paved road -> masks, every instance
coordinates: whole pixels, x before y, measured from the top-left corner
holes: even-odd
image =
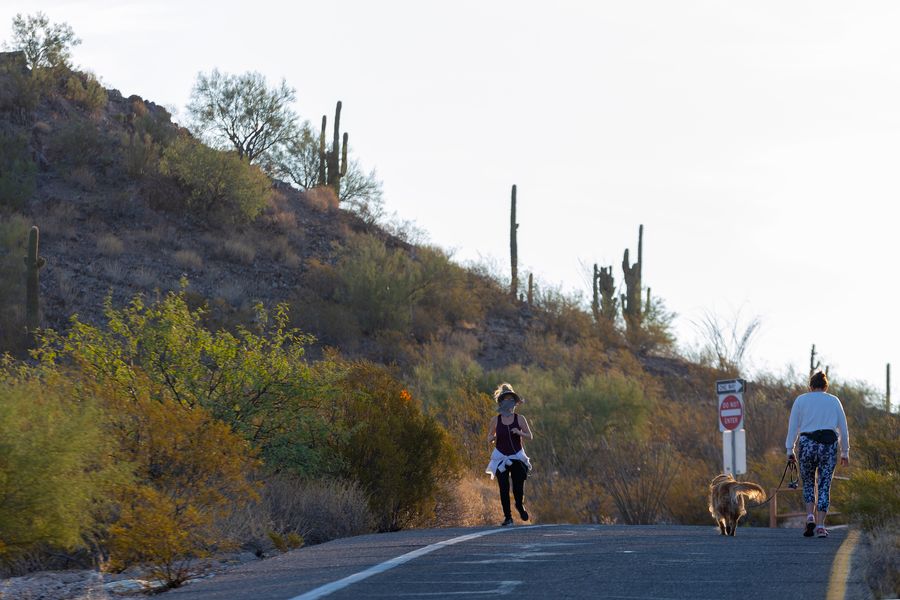
[[[451,529],[400,532],[338,540],[240,567],[228,573],[165,594],[172,600],[292,600],[307,592],[436,543],[483,531],[492,533],[434,549],[326,595],[331,600],[369,598],[435,599],[509,594],[516,598],[692,599],[720,599],[732,596],[773,599],[786,598],[807,600],[826,598],[832,562],[848,530],[834,530],[828,539],[803,538],[797,529],[740,528],[735,538],[719,536],[713,527],[550,525],[499,530]]]

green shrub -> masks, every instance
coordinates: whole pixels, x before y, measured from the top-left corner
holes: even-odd
[[[203,557],[213,550],[229,548],[231,540],[216,527],[216,522],[231,511],[246,506],[258,497],[250,478],[258,465],[248,442],[235,435],[230,428],[201,407],[188,408],[164,395],[159,399],[151,398],[147,392],[153,384],[137,373],[133,392],[127,395],[103,384],[87,383],[86,389],[90,394],[103,399],[109,416],[109,432],[118,442],[117,459],[133,470],[133,481],[117,486],[114,496],[116,502],[115,521],[109,526],[107,544],[112,569],[121,569],[137,563],[150,564],[154,576],[175,588],[190,576],[190,558]]]
[[[865,469],[855,470],[849,481],[833,487],[834,504],[861,524],[863,528],[869,531],[879,528],[900,517],[900,474],[893,472],[879,472]]]
[[[66,83],[65,96],[90,114],[96,114],[107,105],[108,97],[106,90],[93,74],[88,72],[84,73],[79,73],[75,72],[69,77]]]
[[[29,201],[36,188],[36,179],[37,167],[31,157],[29,145],[24,137],[11,134],[0,130],[0,210],[19,210]]]
[[[171,143],[163,152],[159,167],[160,173],[177,181],[184,191],[186,208],[196,214],[215,218],[221,222],[236,223],[253,221],[266,205],[272,192],[270,180],[259,168],[241,159],[233,152],[222,152],[207,147],[183,134]]]
[[[22,383],[0,382],[0,559],[9,559],[43,544],[70,549],[82,544],[82,536],[93,526],[92,505],[104,492],[99,482],[103,471],[96,469],[96,457],[104,455],[105,444],[99,422],[100,414],[91,403],[75,400],[61,389],[38,382]]]
[[[272,315],[258,306],[254,318],[259,327],[255,332],[240,326],[236,332],[206,330],[201,323],[203,311],[190,309],[183,293],[172,293],[148,306],[137,296],[127,308],[115,309],[107,299],[105,327],[95,327],[74,318],[65,339],[49,331],[43,339],[39,354],[45,362],[63,359],[76,365],[93,379],[128,394],[142,371],[150,381],[150,392],[155,398],[170,397],[187,407],[204,407],[244,439],[251,441],[271,468],[287,470],[306,475],[314,475],[332,468],[328,442],[335,433],[320,408],[322,395],[304,358],[305,348],[313,339],[287,327],[288,316],[286,307],[280,305]]]
[[[16,352],[21,351],[27,339],[25,333],[25,268],[22,259],[27,253],[27,242],[31,223],[24,217],[17,214],[6,216],[0,215],[0,281],[5,282],[0,288],[0,355],[5,351]]]
[[[443,483],[456,478],[458,464],[449,436],[436,420],[423,413],[419,405],[397,379],[384,368],[370,363],[360,362],[343,365],[343,373],[335,383],[339,396],[337,400],[343,426],[348,433],[337,446],[350,476],[361,483],[370,495],[370,503],[379,529],[383,531],[393,530],[423,522],[433,516],[438,491]]]
[[[48,153],[52,161],[74,167],[84,166],[107,167],[113,163],[112,149],[113,145],[107,137],[94,122],[84,119],[73,119],[52,134],[48,147]]]

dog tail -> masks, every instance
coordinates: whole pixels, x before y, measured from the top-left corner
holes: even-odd
[[[762,487],[755,483],[749,482],[737,482],[732,488],[732,493],[735,495],[741,495],[750,500],[757,502],[762,502],[766,501],[766,492]]]

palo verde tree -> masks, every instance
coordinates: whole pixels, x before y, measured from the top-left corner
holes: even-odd
[[[39,12],[35,15],[27,15],[17,14],[13,19],[12,26],[13,34],[11,43],[5,43],[4,47],[9,50],[23,52],[28,67],[32,69],[66,67],[70,65],[72,48],[80,44],[81,40],[77,38],[71,26],[65,23],[51,24],[48,17],[43,12]]]
[[[255,71],[233,76],[214,69],[210,74],[199,73],[187,108],[192,121],[192,128],[210,144],[221,149],[234,149],[239,157],[252,163],[259,161],[278,146],[289,141],[298,129],[298,118],[290,105],[295,99],[295,92],[283,79],[279,86],[270,88],[262,74]]]

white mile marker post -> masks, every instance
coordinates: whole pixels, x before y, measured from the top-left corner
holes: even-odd
[[[735,475],[746,473],[746,438],[743,426],[745,413],[743,397],[746,385],[745,381],[741,379],[716,381],[716,390],[718,397],[718,412],[719,428],[723,435],[723,472]]]

